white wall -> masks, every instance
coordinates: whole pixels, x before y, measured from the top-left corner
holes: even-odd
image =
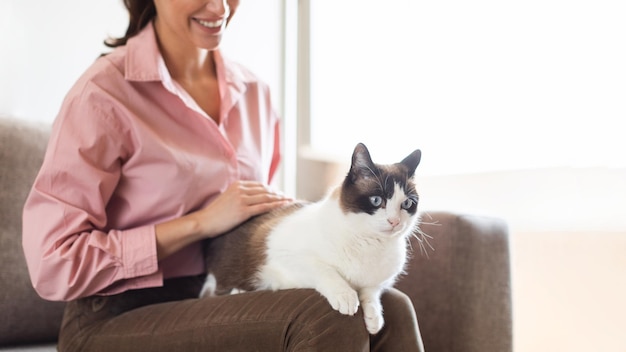
[[[100,54],[108,49],[102,43],[107,36],[120,36],[126,31],[127,15],[121,0],[0,0],[0,115],[6,115],[34,121],[51,122],[55,117],[64,96],[76,79]],[[245,64],[270,84],[274,92],[274,98],[277,103],[281,88],[281,39],[281,0],[243,1],[225,37],[223,47],[225,55]]]
[[[546,352],[557,351],[580,352],[594,351],[603,352],[626,352],[626,340],[623,335],[626,324],[626,305],[624,301],[626,294],[626,230],[613,232],[595,231],[559,232],[555,231],[535,232],[512,232],[511,245],[512,252],[514,331],[514,346],[516,352]]]

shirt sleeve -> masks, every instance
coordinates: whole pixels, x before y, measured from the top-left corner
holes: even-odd
[[[122,160],[128,152],[124,135],[115,119],[96,104],[83,102],[79,97],[71,101],[66,101],[59,116],[55,122],[44,161],[25,204],[23,214],[23,247],[32,283],[39,295],[47,300],[70,300],[95,294],[113,294],[132,288],[158,286],[162,284],[162,275],[158,267],[154,226],[141,226],[130,229],[108,229],[107,204],[119,183]]]

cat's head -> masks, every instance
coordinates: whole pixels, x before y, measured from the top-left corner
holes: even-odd
[[[416,168],[421,160],[421,150],[415,150],[399,163],[384,165],[375,164],[372,160],[369,152],[364,144],[359,143],[354,150],[350,169],[341,187],[340,198],[340,205],[345,214],[354,219],[359,231],[390,237],[407,234],[414,229],[418,221],[417,210],[419,198],[413,178]]]

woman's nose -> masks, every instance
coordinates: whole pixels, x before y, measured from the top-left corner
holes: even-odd
[[[224,17],[228,17],[230,10],[229,6],[226,0],[206,0],[206,4],[205,5],[206,9],[213,13]]]

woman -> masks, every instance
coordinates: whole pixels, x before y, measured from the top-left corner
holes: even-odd
[[[23,245],[34,287],[44,299],[68,301],[59,339],[59,351],[167,351],[330,350],[353,351],[369,349],[370,340],[361,317],[340,315],[314,290],[289,290],[197,299],[204,277],[201,240],[222,234],[252,216],[271,210],[291,201],[268,187],[279,163],[279,121],[273,109],[267,86],[242,66],[223,58],[218,48],[225,29],[240,3],[236,0],[124,0],[131,18],[126,35],[107,43],[116,50],[98,59],[71,88],[55,121],[45,160],[24,207]],[[374,349],[394,351],[420,350],[421,342],[414,313],[407,297],[395,290],[383,297],[387,327],[370,341]]]

